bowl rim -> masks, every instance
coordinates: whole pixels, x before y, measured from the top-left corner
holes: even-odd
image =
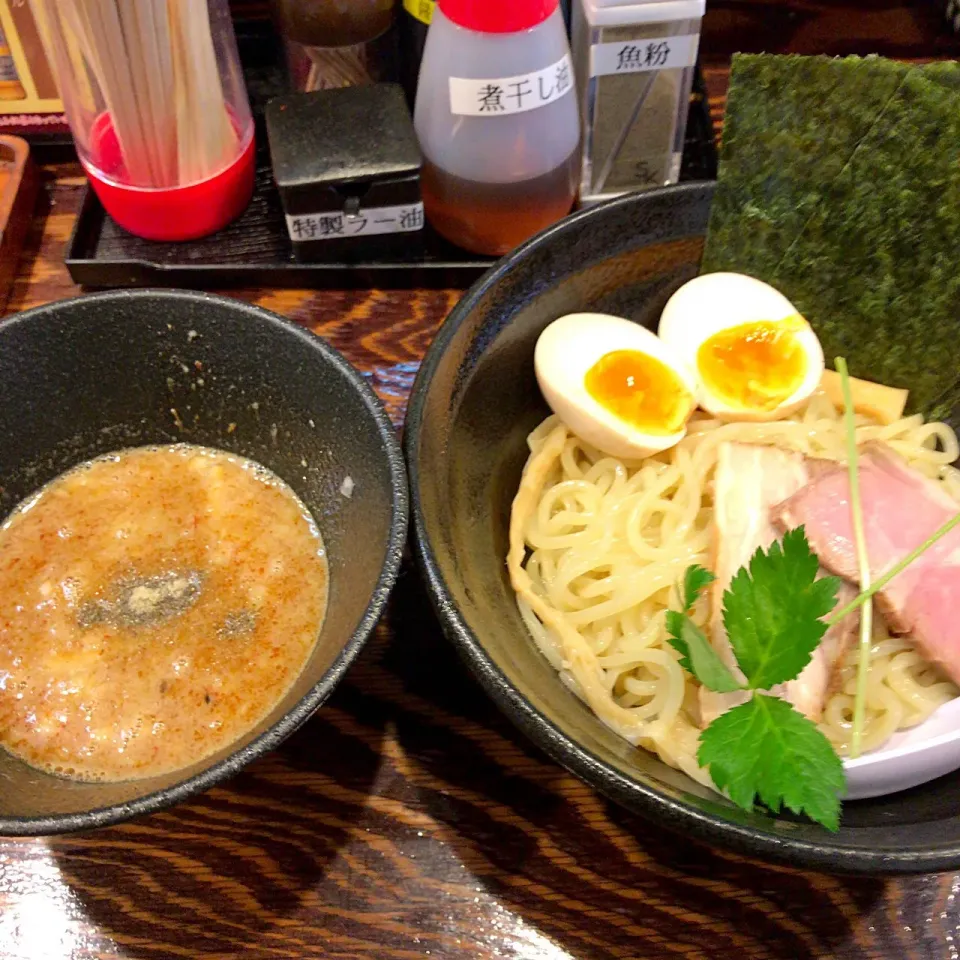
[[[359,371],[328,341],[299,324],[247,301],[203,291],[151,288],[97,292],[43,304],[12,315],[0,321],[0,329],[14,323],[29,322],[81,303],[120,301],[124,303],[181,300],[196,304],[218,304],[250,320],[276,329],[283,336],[293,336],[340,373],[356,391],[370,415],[380,437],[391,480],[392,512],[386,550],[377,583],[360,621],[323,677],[276,723],[253,740],[216,763],[178,783],[127,802],[94,808],[80,813],[50,814],[38,817],[0,817],[0,836],[47,836],[114,825],[135,817],[169,808],[235,775],[253,760],[277,748],[319,709],[359,654],[384,611],[386,603],[398,577],[407,536],[409,516],[409,489],[400,441],[382,402]]]
[[[718,845],[755,858],[834,873],[880,876],[954,870],[960,863],[960,845],[878,851],[836,844],[825,829],[823,842],[780,836],[760,826],[740,824],[696,808],[625,775],[565,733],[526,699],[494,662],[460,612],[433,549],[421,501],[422,478],[419,455],[428,395],[446,351],[475,307],[491,289],[521,264],[534,249],[579,232],[582,225],[609,210],[634,207],[646,202],[712,192],[716,181],[693,181],[615,198],[579,211],[535,236],[492,266],[464,295],[447,317],[425,355],[412,389],[405,425],[403,444],[410,481],[412,530],[415,558],[427,585],[432,604],[444,632],[485,691],[516,726],[554,760],[615,802],[647,819],[711,845]]]

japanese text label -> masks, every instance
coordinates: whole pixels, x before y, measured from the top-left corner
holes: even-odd
[[[693,66],[696,62],[699,40],[699,34],[685,35],[598,44],[593,46],[591,52],[591,76],[597,76],[621,74],[688,67]]]
[[[560,99],[573,89],[573,72],[569,55],[565,55],[560,60],[537,72],[505,78],[483,79],[470,79],[451,77],[449,81],[451,113],[464,116],[491,117],[518,114],[546,106]]]
[[[286,219],[290,238],[295,242],[342,239],[363,236],[413,232],[421,230],[424,225],[424,206],[420,202],[406,205],[366,209],[350,215],[336,211],[317,214],[288,215]]]

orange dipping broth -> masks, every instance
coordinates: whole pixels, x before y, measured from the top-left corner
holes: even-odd
[[[184,768],[226,747],[256,726],[283,697],[304,667],[318,639],[327,604],[328,570],[322,539],[305,507],[279,478],[249,460],[195,445],[131,449],[94,460],[57,478],[19,508],[0,528],[0,745],[33,766],[53,774],[82,780],[115,781],[149,777]]]

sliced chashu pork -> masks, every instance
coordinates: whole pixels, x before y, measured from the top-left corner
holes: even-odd
[[[717,578],[711,588],[710,640],[727,666],[742,679],[722,621],[722,597],[737,571],[747,564],[757,549],[769,547],[780,535],[771,518],[772,509],[798,492],[810,479],[810,467],[803,455],[772,447],[727,442],[720,445],[714,483],[715,560],[714,569]],[[854,614],[828,630],[809,663],[799,677],[771,691],[789,701],[803,714],[815,720],[820,717],[836,666],[853,640],[859,618]],[[701,720],[705,726],[726,710],[747,700],[747,693],[720,694],[701,687],[700,696]],[[846,605],[855,595],[855,590],[843,583],[837,602]]]
[[[873,580],[887,572],[960,510],[960,506],[935,482],[918,473],[884,444],[866,444],[859,458],[859,477],[867,550]],[[952,679],[960,684],[960,528],[955,528],[876,594],[877,605],[891,631],[909,635],[928,659],[939,664]],[[845,578],[858,582],[859,570],[852,530],[849,479],[846,466],[838,465],[824,470],[774,511],[774,519],[781,531],[803,525],[808,539],[823,566]]]

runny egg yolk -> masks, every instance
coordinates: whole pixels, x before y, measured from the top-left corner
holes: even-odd
[[[789,399],[802,386],[807,368],[807,356],[796,334],[807,328],[805,320],[798,316],[777,322],[762,321],[743,324],[720,331],[703,342],[697,353],[697,365],[702,381],[710,392],[725,401],[745,409],[772,410]]]
[[[588,394],[605,409],[638,431],[655,436],[669,436],[681,430],[688,419],[695,405],[695,400],[678,375],[663,362],[643,352],[632,350],[619,350],[605,354],[586,372],[584,383]]]

